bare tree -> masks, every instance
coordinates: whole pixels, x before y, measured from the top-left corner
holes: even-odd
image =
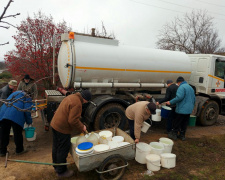
[[[15,1],[12,0],[9,0],[7,5],[8,6],[4,7],[4,9],[1,15],[0,14],[0,26],[2,28],[9,29],[10,27],[11,26],[16,28],[17,27],[12,24],[4,20],[7,18],[13,17],[16,18],[16,16],[20,15],[20,13],[18,13],[11,15],[6,15],[6,13],[11,3]],[[0,44],[0,46],[3,45],[9,44],[9,42],[5,42],[7,43]],[[1,25],[1,24],[3,24],[5,25]]]
[[[205,54],[210,53],[214,53],[220,51],[221,39],[219,39],[217,30],[215,30],[213,22],[213,17],[208,16],[206,11],[193,11],[189,14],[185,14],[183,18],[176,17],[174,21],[165,25],[159,34],[157,43],[157,47],[161,49],[173,50],[177,50],[185,52],[190,54],[197,53],[203,53]]]

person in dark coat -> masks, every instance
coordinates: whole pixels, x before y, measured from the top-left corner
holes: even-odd
[[[178,83],[179,87],[177,90],[176,96],[175,98],[171,100],[166,102],[169,106],[170,105],[176,104],[176,112],[177,114],[175,119],[173,123],[173,128],[171,132],[172,133],[169,133],[168,137],[174,140],[175,140],[178,138],[182,139],[180,140],[185,140],[185,135],[186,131],[190,116],[194,108],[195,102],[195,93],[192,87],[185,81],[183,77],[179,76],[177,80],[177,85]],[[179,135],[178,137],[178,133],[180,133]]]
[[[82,111],[82,104],[87,102],[91,100],[91,94],[89,90],[84,90],[79,93],[69,95],[63,99],[55,113],[51,121],[51,125],[53,134],[53,138],[52,155],[53,163],[67,163],[66,159],[68,155],[70,148],[71,144],[70,139],[71,141],[71,135],[74,131],[78,133],[86,131],[86,127],[80,120],[81,115]],[[53,166],[59,178],[60,177],[70,177],[72,176],[74,172],[72,170],[68,170],[66,165],[61,165],[59,166]]]
[[[30,93],[31,94],[33,99],[37,99],[38,93],[37,86],[34,79],[32,79],[27,73],[22,80],[20,82],[18,86],[17,90],[26,91]]]
[[[165,97],[157,102],[156,101],[156,105],[158,105],[164,102],[169,101],[176,97],[176,94],[178,87],[176,84],[174,84],[172,80],[167,80],[167,84],[168,88],[166,89],[166,93]],[[176,110],[176,105],[170,105],[171,109],[172,109],[168,116],[167,122],[167,126],[166,129],[167,129],[166,133],[168,134],[172,129],[172,124],[174,119],[176,115],[175,108]]]
[[[5,156],[7,152],[7,147],[9,143],[9,139],[10,131],[11,127],[12,127],[14,135],[14,140],[16,147],[16,154],[18,155],[22,154],[26,152],[24,149],[23,142],[23,136],[22,134],[25,121],[28,125],[33,123],[32,122],[31,113],[29,110],[31,110],[32,106],[32,100],[25,92],[19,91],[17,91],[13,93],[7,98],[8,102],[6,103],[13,103],[11,104],[3,104],[0,110],[0,132],[1,130],[0,137],[0,156]],[[25,109],[29,111],[22,111],[20,110],[25,110]]]
[[[0,89],[0,99],[3,100],[7,99],[11,93],[12,93],[14,89],[17,85],[17,81],[15,80],[11,80],[7,83],[9,84]],[[4,102],[2,101],[0,101],[0,108]]]

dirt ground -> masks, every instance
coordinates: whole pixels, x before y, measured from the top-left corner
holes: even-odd
[[[178,179],[173,173],[180,171],[186,173],[188,167],[188,171],[189,175],[185,176],[190,178],[190,172],[196,179],[200,179],[201,175],[197,175],[201,172],[196,171],[196,166],[193,162],[188,163],[189,156],[195,152],[191,143],[198,142],[197,146],[205,146],[209,140],[206,139],[216,136],[214,135],[224,137],[225,133],[225,116],[220,116],[217,123],[213,126],[206,127],[198,126],[192,127],[188,127],[187,134],[187,141],[183,142],[179,140],[175,141],[173,149],[173,153],[175,153],[177,157],[176,167],[173,169],[166,169],[162,167],[160,171],[153,173],[158,176],[151,176],[151,179]],[[34,119],[33,125],[36,129],[37,137],[35,141],[29,143],[24,137],[24,145],[28,152],[22,155],[15,155],[15,147],[13,137],[11,137],[9,147],[8,145],[9,155],[9,159],[13,159],[29,161],[51,163],[52,161],[51,155],[52,145],[52,135],[51,131],[45,132],[43,123],[40,117]],[[58,179],[54,171],[53,167],[48,165],[32,164],[14,162],[8,161],[6,169],[5,166],[5,157],[0,157],[0,180],[35,180],[33,179],[43,180]],[[141,175],[147,171],[146,165],[142,165],[138,163],[135,160],[131,160],[127,169],[122,179],[148,179],[148,177]],[[158,141],[162,137],[168,137],[164,133],[165,129],[164,125],[159,123],[154,123],[146,134],[142,134],[141,138],[141,142],[149,143],[154,141]],[[75,175],[69,179],[77,179],[81,180],[92,179],[98,179],[98,175],[95,171],[83,172],[78,171],[75,164],[72,164],[67,167],[75,171]],[[210,157],[203,156],[199,157],[204,159],[203,166]],[[222,155],[221,156],[223,159],[225,156],[225,145],[221,151]],[[69,153],[67,161],[73,163],[73,159]],[[168,172],[171,176],[165,176]],[[201,139],[201,143],[197,141]],[[185,158],[185,162],[181,160]],[[180,179],[183,177],[178,177]]]

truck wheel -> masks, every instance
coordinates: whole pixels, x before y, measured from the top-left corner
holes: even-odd
[[[105,129],[107,128],[111,128],[116,126],[120,128],[121,129],[125,130],[126,129],[128,125],[128,121],[125,115],[125,108],[121,105],[117,103],[111,103],[102,107],[97,114],[94,122],[94,126],[95,130]]]
[[[117,154],[118,155],[112,155],[106,158],[102,163],[99,168],[99,171],[105,171],[119,167],[126,165],[126,161],[121,155]],[[103,180],[116,180],[120,179],[123,175],[126,167],[125,167],[123,168],[122,168],[114,170],[104,173],[100,174],[100,179]]]
[[[214,101],[210,101],[205,105],[204,109],[202,109],[200,116],[200,123],[205,126],[213,125],[217,120],[219,113],[219,108],[218,104]]]

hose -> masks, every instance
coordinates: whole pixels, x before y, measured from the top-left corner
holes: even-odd
[[[38,162],[30,161],[20,160],[12,159],[8,159],[8,153],[6,153],[5,168],[7,167],[7,163],[8,161],[22,163],[38,164],[44,165],[59,166],[67,165],[74,164],[74,162],[70,163],[52,163]]]

